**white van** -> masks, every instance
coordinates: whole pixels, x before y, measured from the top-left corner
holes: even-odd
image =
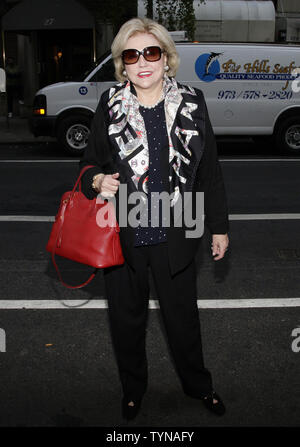
[[[300,46],[295,45],[231,43],[176,43],[181,62],[176,78],[179,82],[193,86],[202,90],[206,100],[215,135],[273,136],[277,147],[296,153],[300,153]],[[87,143],[91,120],[102,92],[115,84],[113,62],[109,52],[101,58],[93,69],[85,75],[82,82],[62,82],[47,86],[38,91],[35,97],[32,116],[30,120],[30,128],[35,136],[45,135],[57,137],[69,153],[81,155]],[[294,73],[299,69],[299,74]]]

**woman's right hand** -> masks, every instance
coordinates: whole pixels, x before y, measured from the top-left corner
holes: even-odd
[[[119,177],[119,172],[112,174],[107,174],[102,177],[102,179],[99,179],[99,183],[97,186],[100,193],[103,197],[113,197],[116,193],[119,187],[120,181],[116,179]]]

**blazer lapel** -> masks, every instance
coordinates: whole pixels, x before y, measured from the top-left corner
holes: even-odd
[[[168,79],[166,83],[165,102],[165,108],[167,128],[169,140],[169,179],[172,184],[170,189],[175,192],[176,190],[181,192],[188,191],[192,191],[196,172],[203,153],[204,143],[204,115],[202,110],[199,110],[199,104],[198,97],[194,89],[181,85],[173,79]]]

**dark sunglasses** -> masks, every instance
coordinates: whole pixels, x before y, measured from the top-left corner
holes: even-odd
[[[122,57],[123,63],[128,65],[130,64],[134,64],[138,62],[140,55],[143,55],[144,59],[149,62],[154,62],[160,60],[161,56],[161,54],[165,51],[160,48],[161,47],[155,46],[150,46],[145,48],[141,51],[134,49],[127,49],[122,52]]]

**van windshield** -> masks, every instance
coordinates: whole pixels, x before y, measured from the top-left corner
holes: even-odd
[[[72,79],[73,81],[78,82],[83,82],[98,65],[109,56],[110,52],[111,51],[107,51],[99,58],[88,66],[83,73],[79,74]]]
[[[114,73],[115,73],[115,69],[114,65],[113,60],[110,56],[105,62],[102,61],[100,65],[101,65],[89,79],[90,82],[116,82],[116,79]]]

